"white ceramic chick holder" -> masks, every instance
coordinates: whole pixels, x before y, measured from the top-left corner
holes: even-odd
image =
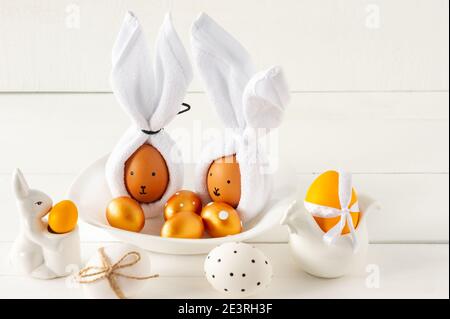
[[[51,279],[66,276],[70,274],[71,266],[77,266],[81,265],[79,232],[77,226],[73,231],[63,234],[57,234],[49,232],[47,223],[42,218],[49,212],[52,207],[52,201],[49,196],[38,190],[30,189],[21,171],[17,169],[13,174],[13,189],[21,219],[21,227],[19,235],[13,245],[10,255],[10,261],[15,269],[24,274],[40,279]]]
[[[354,251],[350,234],[340,236],[333,244],[329,245],[323,241],[324,232],[320,228],[312,216],[305,208],[302,201],[295,201],[287,211],[280,223],[287,226],[289,231],[289,242],[294,258],[305,272],[318,277],[327,278],[336,278],[348,274],[364,261],[367,251],[369,242],[366,221],[368,213],[381,209],[379,203],[364,195],[359,195],[359,204],[361,215],[358,226],[355,230],[358,241],[358,249]]]

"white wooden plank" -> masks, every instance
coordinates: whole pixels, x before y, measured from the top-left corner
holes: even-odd
[[[355,186],[359,192],[363,192],[369,194],[380,202],[383,208],[380,214],[369,215],[368,223],[370,239],[372,243],[435,242],[443,242],[448,243],[449,235],[449,202],[448,198],[449,186],[449,174],[356,174],[354,178]],[[11,241],[15,238],[19,228],[19,224],[15,202],[11,193],[11,183],[9,175],[0,175],[0,190],[2,205],[2,221],[0,225],[0,242]],[[31,186],[45,191],[53,197],[55,202],[64,199],[64,195],[75,175],[42,175],[26,174]],[[257,238],[252,239],[253,242],[286,242],[288,238],[287,230],[281,226],[277,226]],[[81,223],[80,225],[82,241],[110,241],[114,239],[102,231]],[[313,174],[302,174],[284,178],[282,182],[296,183],[301,198],[314,178]],[[191,190],[192,177],[185,187]]]
[[[366,264],[352,275],[333,280],[323,280],[308,275],[297,269],[290,255],[287,244],[272,245],[257,245],[273,263],[274,277],[270,286],[262,293],[252,297],[259,298],[448,298],[448,273],[449,268],[448,245],[371,245]],[[138,297],[143,298],[219,298],[224,296],[214,291],[203,277],[203,256],[189,256],[177,257],[165,255],[149,254],[154,266],[152,272],[161,274],[161,278],[151,280],[146,288]],[[40,281],[18,276],[13,273],[10,267],[1,259],[0,268],[0,298],[83,298],[82,288],[68,286],[66,279],[47,281]],[[378,267],[380,278],[379,288],[369,288],[366,283],[371,268]],[[85,259],[103,244],[98,243],[89,245],[83,244],[82,251]],[[8,251],[10,244],[0,244],[0,251],[3,256]]]
[[[276,64],[284,65],[292,90],[298,91],[347,90],[434,90],[448,90],[448,29],[449,23],[448,0],[408,0],[364,2],[357,0],[324,0],[319,3],[313,0],[285,0],[281,1],[235,0],[154,0],[146,1],[132,0],[64,1],[50,0],[42,1],[20,0],[0,2],[0,71],[0,91],[109,91],[110,51],[125,11],[131,9],[140,17],[150,43],[154,42],[158,28],[167,9],[172,11],[176,27],[186,47],[189,47],[189,35],[190,25],[200,11],[206,11],[242,42],[249,50],[260,67]],[[203,89],[197,78],[190,89],[196,91]]]
[[[448,172],[449,155],[448,118],[448,93],[298,93],[293,95],[282,128],[269,140],[274,162],[283,167],[291,167],[297,173],[318,172],[331,167],[343,167],[355,172],[371,173],[422,172],[437,173]],[[2,160],[0,164],[0,173],[10,173],[14,167],[22,167],[26,172],[43,174],[50,173],[75,174],[99,157],[111,151],[120,136],[129,124],[128,118],[119,106],[112,94],[0,94],[0,144],[2,148]],[[185,100],[192,105],[192,111],[179,116],[167,128],[180,143],[187,163],[195,162],[201,149],[201,144],[212,130],[223,127],[204,94],[189,94]]]

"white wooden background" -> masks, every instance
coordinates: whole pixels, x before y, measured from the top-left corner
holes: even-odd
[[[445,0],[256,0],[72,0],[0,0],[0,197],[2,204],[0,235],[3,253],[13,240],[18,229],[17,213],[10,189],[11,170],[21,167],[33,186],[49,192],[57,200],[61,199],[77,173],[98,157],[110,151],[129,122],[112,95],[108,83],[111,47],[126,10],[133,10],[139,18],[151,44],[166,11],[171,9],[175,26],[188,49],[190,25],[200,11],[205,11],[239,39],[251,53],[261,68],[276,64],[283,65],[293,94],[280,134],[279,164],[296,180],[300,190],[305,190],[315,174],[328,168],[343,167],[355,172],[355,183],[360,192],[367,192],[382,202],[383,213],[369,218],[370,241],[380,244],[448,244],[449,232],[449,82],[449,2]],[[192,111],[178,117],[167,129],[175,134],[182,129],[192,131],[194,126],[220,127],[220,123],[207,100],[200,82],[196,76],[185,100],[193,106]],[[262,243],[285,243],[288,237],[284,228],[278,227],[254,241]],[[89,243],[110,240],[103,233],[84,227],[82,240]],[[446,255],[439,252],[448,273],[448,246]],[[448,283],[445,290],[448,298]]]

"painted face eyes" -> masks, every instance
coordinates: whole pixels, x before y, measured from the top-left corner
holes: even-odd
[[[38,207],[39,206],[43,204],[43,202],[41,201],[39,201],[35,203]]]
[[[227,184],[230,184],[232,182],[229,180],[227,180]]]
[[[134,171],[131,171],[130,174],[131,175],[133,176],[134,175]]]
[[[152,174],[152,176],[156,176],[156,172],[152,172],[151,176]]]

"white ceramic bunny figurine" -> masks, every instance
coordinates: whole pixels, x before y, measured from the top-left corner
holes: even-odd
[[[17,168],[13,174],[13,192],[16,198],[18,209],[20,214],[21,226],[20,233],[13,246],[10,255],[10,260],[12,264],[19,272],[41,279],[51,279],[68,275],[69,274],[68,265],[80,265],[80,253],[78,228],[66,234],[56,234],[48,232],[48,224],[41,219],[52,209],[52,201],[50,197],[44,193],[38,190],[30,189],[21,171]]]
[[[266,155],[259,142],[262,136],[281,124],[285,108],[289,101],[289,90],[282,70],[278,65],[258,73],[249,55],[239,42],[203,12],[193,24],[191,38],[194,60],[206,88],[206,92],[223,123],[229,130],[222,139],[213,140],[203,148],[200,161],[197,167],[196,189],[205,202],[212,201],[224,202],[236,208],[240,214],[242,221],[246,222],[257,216],[265,206],[271,194],[272,176],[266,169],[270,166]]]

